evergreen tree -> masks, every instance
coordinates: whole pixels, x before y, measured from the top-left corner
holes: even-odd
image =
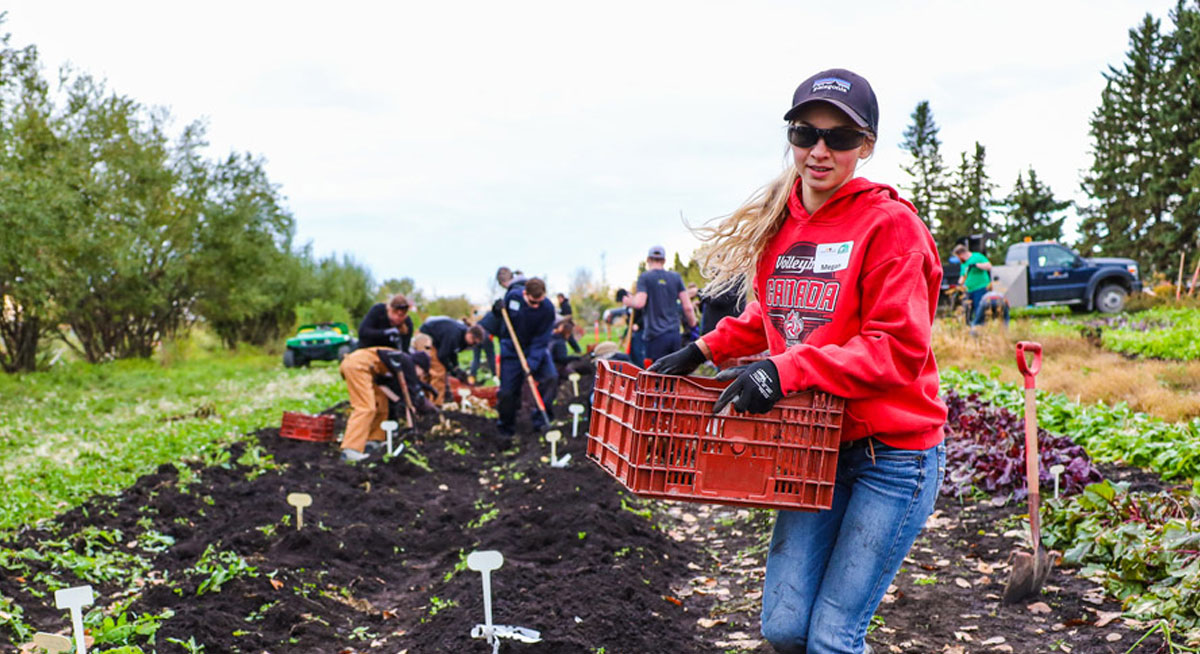
[[[924,100],[919,103],[911,116],[913,122],[904,133],[901,148],[910,153],[912,157],[910,164],[901,168],[913,179],[911,185],[903,188],[908,191],[908,197],[917,209],[918,216],[933,230],[933,220],[936,208],[943,202],[947,191],[945,177],[946,169],[940,153],[939,128],[934,121],[928,100]]]
[[[1057,200],[1054,196],[1052,190],[1039,179],[1034,169],[1029,167],[1027,180],[1023,173],[1019,173],[1012,192],[1001,202],[1006,211],[1003,229],[993,248],[996,253],[1004,252],[1009,245],[1020,242],[1028,237],[1035,241],[1046,240],[1062,240],[1062,227],[1066,217],[1062,212],[1073,204],[1068,200]]]
[[[1146,238],[1149,232],[1166,217],[1167,203],[1163,183],[1165,177],[1162,130],[1157,120],[1164,114],[1159,103],[1164,96],[1164,54],[1159,22],[1147,14],[1138,28],[1130,31],[1130,51],[1122,68],[1109,67],[1100,105],[1091,118],[1093,162],[1081,185],[1095,203],[1086,209],[1080,228],[1082,252],[1135,258],[1144,264],[1161,265],[1154,255],[1157,247]]]
[[[960,154],[960,163],[949,184],[945,201],[937,212],[938,224],[935,240],[940,254],[944,257],[949,257],[956,241],[972,234],[983,234],[994,230],[990,222],[992,207],[996,204],[992,195],[995,187],[986,173],[986,148],[976,141],[973,155],[969,157],[965,152]]]
[[[1180,0],[1170,16],[1174,24],[1174,31],[1163,38],[1168,65],[1158,121],[1163,128],[1160,132],[1167,155],[1164,179],[1168,186],[1171,221],[1160,222],[1151,230],[1150,239],[1157,244],[1161,256],[1169,258],[1163,267],[1173,275],[1177,273],[1180,252],[1189,252],[1189,262],[1200,248],[1200,3]]]

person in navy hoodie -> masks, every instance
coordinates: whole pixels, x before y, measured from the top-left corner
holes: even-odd
[[[513,284],[505,297],[494,305],[493,312],[501,316],[500,339],[501,379],[497,408],[499,416],[497,426],[500,436],[497,445],[506,450],[516,429],[516,418],[526,377],[514,343],[514,337],[519,343],[547,410],[550,412],[558,380],[549,347],[555,320],[555,311],[553,305],[546,296],[545,284],[540,278],[533,278],[520,285]],[[535,430],[544,430],[550,426],[538,407],[534,405],[531,418]],[[502,314],[505,310],[512,325],[511,334]]]
[[[651,371],[687,375],[707,359],[716,363],[769,350],[770,358],[721,373],[733,381],[716,400],[714,413],[731,404],[737,411],[764,413],[786,395],[815,389],[845,398],[841,440],[832,509],[811,513],[779,510],[767,559],[762,602],[762,635],[780,653],[847,654],[869,651],[864,638],[874,612],[934,506],[944,472],[943,428],[948,411],[939,396],[939,378],[930,340],[943,270],[933,239],[912,206],[891,187],[854,177],[858,162],[871,156],[878,134],[878,103],[867,80],[849,70],[833,69],[814,74],[797,88],[784,118],[793,161],[786,171],[729,216],[695,231],[705,243],[700,269],[717,271],[709,286],[715,296],[735,284],[741,292],[752,287],[756,297],[738,317],[726,318],[701,339],[657,361]]]

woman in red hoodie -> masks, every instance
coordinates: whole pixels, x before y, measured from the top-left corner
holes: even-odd
[[[769,349],[771,357],[744,368],[724,371],[722,376],[735,379],[716,401],[715,413],[731,403],[739,411],[765,412],[786,395],[814,388],[846,398],[842,438],[832,509],[815,513],[781,511],[777,514],[764,583],[762,633],[778,652],[818,654],[870,652],[864,641],[869,621],[934,506],[944,471],[943,427],[946,415],[930,339],[942,273],[933,238],[910,204],[890,187],[853,176],[858,162],[871,156],[877,136],[879,106],[868,81],[850,71],[835,68],[812,76],[798,87],[784,119],[795,164],[731,215],[696,231],[706,245],[702,267],[715,275],[710,287],[722,290],[738,283],[757,297],[739,317],[726,318],[700,340],[657,361],[650,371],[687,375],[707,359],[717,363]]]

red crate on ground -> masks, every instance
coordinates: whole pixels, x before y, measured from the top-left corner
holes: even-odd
[[[646,372],[627,363],[599,361],[588,436],[588,456],[638,496],[753,507],[798,510],[819,510],[831,507],[840,440],[843,399],[821,392],[806,392],[785,398],[766,414],[730,413],[713,417],[712,408],[727,382],[695,377],[679,377]]]
[[[334,440],[334,415],[319,415],[315,416],[296,412],[284,412],[280,432],[281,437],[318,442],[329,442]]]

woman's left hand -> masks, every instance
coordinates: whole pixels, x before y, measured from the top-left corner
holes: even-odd
[[[739,411],[759,414],[767,412],[784,396],[778,371],[772,360],[766,359],[745,367],[730,386],[725,389],[718,398],[713,409],[713,414],[718,414],[730,403]]]

